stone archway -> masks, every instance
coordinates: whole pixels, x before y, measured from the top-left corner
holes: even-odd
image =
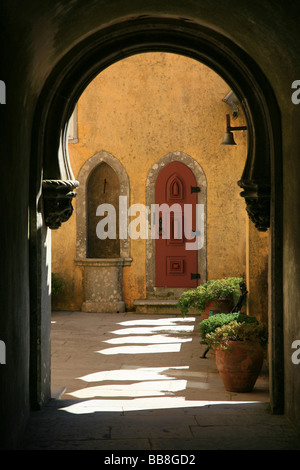
[[[59,62],[46,82],[36,110],[35,121],[35,129],[39,130],[37,142],[35,133],[32,163],[33,172],[32,179],[36,187],[34,193],[39,194],[40,175],[43,168],[45,178],[50,181],[69,179],[72,175],[66,152],[62,144],[68,121],[79,97],[87,85],[99,72],[115,62],[127,56],[147,51],[162,51],[186,55],[206,64],[226,81],[241,103],[246,118],[249,137],[249,146],[244,171],[238,184],[242,189],[249,215],[259,228],[265,230],[271,226],[270,299],[270,314],[271,332],[270,345],[271,359],[270,363],[271,381],[271,402],[273,409],[282,410],[284,376],[283,372],[282,257],[275,248],[282,245],[282,184],[281,165],[282,161],[280,112],[272,88],[257,64],[231,40],[221,34],[193,22],[176,18],[154,17],[148,16],[135,18],[112,25],[86,37]],[[32,201],[35,212],[32,216],[32,224],[38,224],[36,201]],[[33,253],[37,244],[36,238],[32,237],[31,242]],[[32,284],[37,285],[36,273],[32,273]],[[42,195],[47,199],[47,186]]]

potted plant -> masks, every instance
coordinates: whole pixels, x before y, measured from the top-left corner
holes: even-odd
[[[181,295],[178,301],[178,306],[180,309],[183,316],[184,316],[188,313],[190,309],[195,308],[201,313],[202,318],[207,319],[212,312],[217,312],[221,313],[230,312],[238,299],[240,298],[241,290],[245,288],[245,283],[243,279],[244,278],[232,277],[216,280],[211,280],[196,288],[185,292]]]
[[[206,339],[205,340],[207,334],[212,333],[218,328],[235,320],[238,322],[252,323],[257,321],[256,317],[249,316],[240,312],[236,312],[232,313],[223,313],[211,315],[210,317],[201,321],[199,325],[202,339],[201,344],[207,344]],[[205,351],[201,358],[206,358],[206,355],[210,349],[209,346]],[[214,353],[212,350],[212,354],[214,358]]]
[[[214,350],[216,367],[222,379],[224,385],[227,391],[238,392],[251,392],[254,386],[262,367],[264,356],[265,348],[267,344],[267,327],[262,323],[257,321],[253,322],[239,322],[236,320],[217,328],[211,333],[205,334],[205,342]]]
[[[225,313],[215,314],[204,320],[200,322],[199,326],[202,340],[201,343],[207,344],[206,339],[206,335],[209,334],[214,333],[216,329],[228,324],[234,321],[241,323],[257,323],[256,317],[251,316],[244,314],[240,312],[233,313]]]

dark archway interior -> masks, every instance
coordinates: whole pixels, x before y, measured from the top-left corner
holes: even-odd
[[[300,337],[300,327],[297,306],[300,297],[299,282],[299,176],[299,107],[291,102],[291,85],[300,75],[299,55],[300,41],[298,19],[299,4],[296,0],[287,5],[278,0],[264,3],[241,0],[229,8],[227,4],[213,0],[177,2],[169,0],[163,4],[156,0],[147,3],[139,1],[96,2],[92,0],[73,2],[62,0],[42,3],[36,0],[30,0],[16,8],[14,2],[4,1],[1,33],[1,79],[6,85],[6,104],[1,106],[0,138],[2,149],[1,167],[3,207],[1,224],[3,231],[0,247],[3,270],[1,288],[3,314],[0,319],[1,338],[7,345],[7,364],[1,366],[1,442],[1,447],[12,448],[22,434],[30,409],[42,406],[49,398],[50,317],[49,294],[50,281],[47,228],[44,223],[42,180],[72,180],[67,153],[62,145],[66,124],[81,93],[99,72],[124,57],[148,51],[161,51],[182,54],[203,62],[224,78],[241,102],[249,131],[249,148],[247,161],[240,182],[250,215],[270,227],[270,337],[271,396],[273,412],[285,413],[299,426],[300,409],[298,397],[300,388],[299,366],[291,361],[291,344]]]

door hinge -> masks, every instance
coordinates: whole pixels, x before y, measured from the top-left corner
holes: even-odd
[[[198,273],[191,273],[191,280],[198,279],[200,279],[200,274]]]
[[[200,192],[200,187],[196,186],[196,187],[191,186],[191,193],[196,193]]]

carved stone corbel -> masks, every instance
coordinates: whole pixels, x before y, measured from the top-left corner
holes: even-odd
[[[238,185],[244,189],[240,195],[245,199],[246,205],[246,210],[250,219],[254,224],[258,231],[267,231],[270,226],[270,189],[268,184],[259,186],[254,184],[248,185],[239,180]]]
[[[73,212],[72,200],[77,194],[73,192],[79,185],[78,181],[66,180],[43,180],[42,184],[44,208],[45,225],[52,229],[57,229],[70,218]]]

